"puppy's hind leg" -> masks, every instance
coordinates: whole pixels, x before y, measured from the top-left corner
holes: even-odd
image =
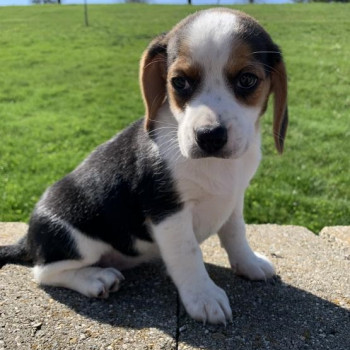
[[[95,266],[100,260],[103,255],[114,249],[108,244],[99,240],[90,238],[64,221],[51,216],[47,221],[41,218],[38,226],[32,225],[31,237],[34,245],[41,247],[36,254],[40,257],[34,268],[34,277],[37,282],[43,285],[56,286],[63,287],[74,290],[88,297],[94,297],[107,298],[110,292],[117,291],[121,282],[124,278],[122,274],[117,270],[111,267],[103,268]],[[43,238],[47,232],[51,233],[50,240]],[[72,250],[75,254],[67,254]],[[41,231],[45,233],[40,235]]]
[[[122,274],[117,270],[113,268],[104,268],[89,266],[85,266],[84,261],[72,261],[66,260],[42,266],[34,266],[34,277],[38,283],[45,285],[62,287],[74,290],[88,297],[108,298],[110,292],[114,292],[118,290],[121,282],[124,278]]]

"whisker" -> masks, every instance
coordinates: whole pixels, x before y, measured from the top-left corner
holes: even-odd
[[[179,148],[178,149],[178,155],[174,162],[176,163],[180,162],[179,161],[183,156]],[[184,160],[185,159],[182,159],[182,163]]]
[[[180,148],[174,148],[176,149],[172,148],[174,149],[169,149],[168,152],[171,153],[172,153],[171,156],[174,160],[173,161],[175,164],[178,163],[178,162],[182,155],[179,149]]]
[[[157,123],[166,125],[174,127],[176,127],[176,125],[166,122],[157,120],[155,119],[149,119],[149,121]]]
[[[158,147],[162,147],[162,146],[167,144],[169,141],[173,140],[177,140],[177,134],[174,133],[171,137],[171,134],[170,137],[165,138],[165,137],[159,139]]]
[[[179,150],[178,145],[176,144],[170,144],[172,145],[168,145],[168,148],[167,146],[166,150],[168,153],[173,153],[177,154]]]
[[[164,148],[162,147],[167,148],[169,146],[178,146],[178,142],[177,135],[173,135],[175,136],[168,138],[164,141],[163,142],[158,144],[159,149],[160,148]]]
[[[157,131],[162,130],[170,130],[170,132],[175,132],[173,131],[177,132],[177,127],[173,126],[174,127],[170,126],[163,126],[161,127],[157,127],[157,128],[152,130],[147,133],[150,135],[152,135],[156,133]]]
[[[254,54],[258,54],[262,53],[260,54],[266,53],[270,53],[283,55],[282,54],[280,51],[255,51],[251,53],[250,54],[250,55]]]
[[[164,148],[165,149],[169,146],[178,146],[177,138],[171,138],[162,143],[158,144],[157,144],[160,149]]]
[[[160,107],[159,100],[162,98],[164,98],[162,93],[158,93],[153,100],[150,106],[150,113],[152,114],[153,109],[154,111],[154,106],[155,106],[159,108]]]
[[[270,71],[275,73],[276,74],[281,75],[279,76],[283,76],[283,73],[280,72],[275,68],[269,65],[262,63],[263,66],[267,67]]]
[[[158,135],[158,139],[159,141],[168,140],[173,138],[177,139],[177,130],[172,130],[166,133],[168,134],[165,135]],[[150,135],[153,136],[155,135]],[[157,131],[156,129],[155,131]]]
[[[166,61],[166,56],[164,56],[164,58],[155,59],[150,62],[145,66],[144,67],[143,69],[146,69],[153,64],[158,63],[165,63]]]

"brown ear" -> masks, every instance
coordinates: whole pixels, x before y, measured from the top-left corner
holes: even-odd
[[[165,38],[165,34],[153,40],[142,56],[140,64],[140,83],[141,89],[146,111],[145,118],[145,126],[146,130],[150,130],[153,122],[159,109],[163,103],[166,97],[167,51],[166,53],[167,47]]]
[[[275,143],[276,148],[280,154],[283,153],[284,141],[286,134],[288,123],[287,93],[287,78],[285,66],[283,62],[284,61],[280,61],[272,72],[271,83],[272,81],[271,90],[274,95],[274,112],[273,131]]]

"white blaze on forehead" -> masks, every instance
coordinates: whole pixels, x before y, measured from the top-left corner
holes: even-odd
[[[215,66],[223,66],[227,61],[232,50],[232,45],[234,38],[234,33],[238,31],[239,25],[237,17],[234,13],[220,11],[209,11],[196,17],[190,27],[187,40],[191,54],[195,61],[208,64],[215,63]]]

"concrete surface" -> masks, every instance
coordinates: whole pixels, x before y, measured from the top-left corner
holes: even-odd
[[[219,246],[217,237],[212,237],[202,245],[203,253],[210,274],[214,281],[226,291],[229,296],[233,312],[233,322],[226,327],[206,325],[193,321],[187,316],[178,300],[177,294],[161,263],[149,264],[124,273],[126,280],[121,290],[106,300],[88,299],[74,292],[58,288],[40,288],[32,281],[30,269],[17,266],[6,266],[0,270],[0,349],[97,349],[141,349],[145,350],[170,349],[281,349],[350,350],[350,227],[325,228],[318,237],[303,227],[268,225],[250,225],[247,230],[253,248],[267,255],[275,264],[278,276],[268,282],[251,282],[234,276],[229,268],[225,253]],[[0,223],[0,244],[13,243],[25,233],[26,225],[22,223]]]

